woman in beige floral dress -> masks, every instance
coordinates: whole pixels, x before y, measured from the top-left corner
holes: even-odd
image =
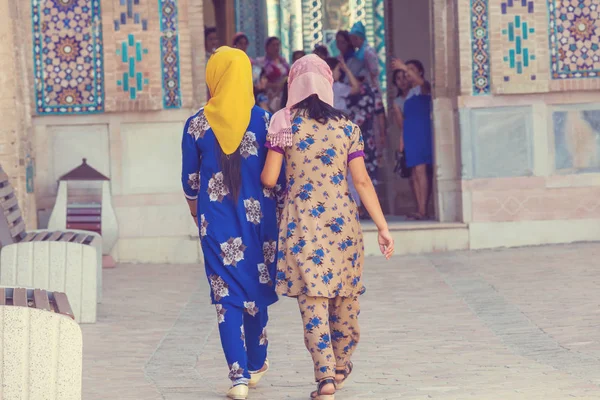
[[[379,229],[379,242],[382,253],[389,259],[394,251],[393,242],[375,192],[364,163],[364,146],[360,129],[341,112],[333,108],[332,73],[326,63],[315,55],[308,55],[296,62],[292,68],[289,79],[289,94],[287,107],[274,115],[269,130],[266,146],[270,148],[262,175],[264,186],[272,186],[276,184],[284,159],[286,164],[287,187],[280,227],[276,287],[279,294],[297,298],[304,324],[306,345],[313,358],[317,390],[310,395],[312,399],[333,400],[336,387],[340,389],[353,367],[351,357],[360,338],[360,331],[357,318],[360,311],[358,296],[364,292],[362,277],[364,254],[363,238],[356,205],[350,195],[346,177],[349,169],[361,199]]]

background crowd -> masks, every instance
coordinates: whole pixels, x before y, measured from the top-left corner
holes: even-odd
[[[380,171],[384,166],[382,160],[383,149],[388,145],[386,112],[379,83],[380,68],[376,51],[368,44],[365,25],[357,21],[349,31],[341,30],[336,34],[336,46],[339,51],[338,58],[331,57],[327,46],[317,45],[312,52],[327,62],[334,74],[334,106],[349,116],[352,121],[360,127],[365,141],[365,163],[371,179],[376,187],[382,182]],[[421,62],[417,60],[403,61],[395,58],[391,64],[397,95],[390,108],[394,123],[401,129],[400,141],[397,145],[397,161],[404,169],[402,176],[410,179],[410,186],[417,208],[406,217],[413,220],[424,220],[432,217],[429,213],[432,187],[433,169],[431,106],[431,86],[425,78],[425,71]],[[272,113],[284,108],[287,102],[288,77],[291,65],[307,54],[302,50],[294,51],[289,62],[281,54],[281,41],[276,37],[271,37],[265,42],[265,55],[252,60],[255,104]],[[220,44],[216,28],[208,28],[204,31],[207,60]],[[234,36],[232,46],[246,52],[250,41],[245,33],[239,33]],[[349,178],[350,189],[359,205],[360,201]],[[364,208],[360,206],[361,217],[369,218]]]

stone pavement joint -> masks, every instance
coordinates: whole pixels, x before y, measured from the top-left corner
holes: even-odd
[[[439,261],[435,258],[431,258],[432,263],[439,272],[445,281],[451,287],[463,298],[469,307],[514,353],[551,366],[557,369],[585,379],[596,384],[600,384],[600,358],[570,350],[560,345],[549,335],[524,315],[516,305],[507,303],[503,296],[492,285],[470,275],[466,276],[460,272],[460,262],[455,266],[448,262]],[[458,256],[454,258],[458,261],[462,258]]]
[[[531,400],[600,399],[600,332],[598,318],[600,271],[597,267],[600,251],[598,243],[495,251],[451,253],[397,257],[388,262],[380,258],[367,258],[365,268],[366,294],[361,297],[361,340],[354,357],[355,369],[346,387],[336,395],[336,399],[411,400],[425,399],[448,400]],[[210,303],[208,286],[202,265],[119,265],[116,269],[104,271],[105,295],[99,310],[98,323],[82,325],[84,337],[84,400],[222,400],[229,385],[227,364],[221,349],[214,307]],[[302,325],[296,300],[283,298],[269,310],[269,357],[272,367],[257,389],[251,391],[250,400],[306,399],[314,388],[312,364],[303,342]]]

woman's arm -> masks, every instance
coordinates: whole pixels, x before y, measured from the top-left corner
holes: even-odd
[[[400,70],[404,71],[411,81],[416,83],[416,85],[421,86],[425,85],[427,83],[426,82],[423,77],[408,68],[405,63],[401,60],[396,58],[392,62],[392,68],[395,70],[399,69]]]
[[[341,55],[338,59],[340,63],[340,67],[344,72],[348,78],[351,87],[351,91],[350,94],[353,95],[359,94],[361,90],[360,83],[356,77],[354,75],[350,69],[349,69],[342,56]]]
[[[188,206],[195,223],[198,225],[197,216],[197,200],[200,181],[201,153],[196,145],[195,136],[188,132],[189,126],[189,121],[185,126],[182,139],[182,164],[181,183]]]
[[[264,186],[268,188],[272,188],[276,186],[280,177],[284,157],[283,150],[276,148],[269,148],[266,160],[265,165],[261,174],[261,181]]]
[[[381,252],[388,260],[394,252],[394,243],[390,233],[373,184],[367,172],[363,157],[356,157],[349,162],[349,167],[355,188],[358,193],[362,203],[377,227],[379,234],[379,243]]]
[[[397,104],[393,104],[393,114],[394,120],[400,131],[399,151],[403,152],[404,148],[403,133],[403,129],[404,119],[402,111],[400,109]]]

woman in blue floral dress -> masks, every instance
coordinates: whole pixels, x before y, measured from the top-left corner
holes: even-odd
[[[262,176],[265,186],[275,186],[284,160],[286,165],[287,189],[281,218],[276,285],[279,294],[297,298],[305,329],[305,343],[313,359],[317,390],[311,394],[312,399],[333,400],[336,388],[342,387],[353,366],[351,358],[360,337],[358,318],[360,311],[358,296],[364,291],[362,275],[364,257],[363,240],[357,208],[349,192],[347,174],[350,169],[357,192],[379,230],[379,243],[382,252],[388,259],[394,251],[393,242],[364,161],[364,145],[359,127],[333,106],[332,72],[325,62],[315,55],[307,55],[293,65],[289,75],[288,106],[274,115],[269,130],[267,145],[270,149]]]
[[[208,62],[206,74],[211,97],[207,105],[190,118],[185,125],[182,142],[182,184],[193,217],[199,227],[206,272],[211,291],[212,302],[216,305],[219,329],[223,348],[230,370],[229,376],[233,385],[228,394],[231,399],[247,399],[249,385],[255,385],[268,368],[266,327],[268,319],[267,307],[277,301],[274,282],[277,232],[277,190],[263,188],[260,178],[266,155],[265,143],[270,114],[255,105],[250,61],[243,51],[222,46],[213,54]]]

